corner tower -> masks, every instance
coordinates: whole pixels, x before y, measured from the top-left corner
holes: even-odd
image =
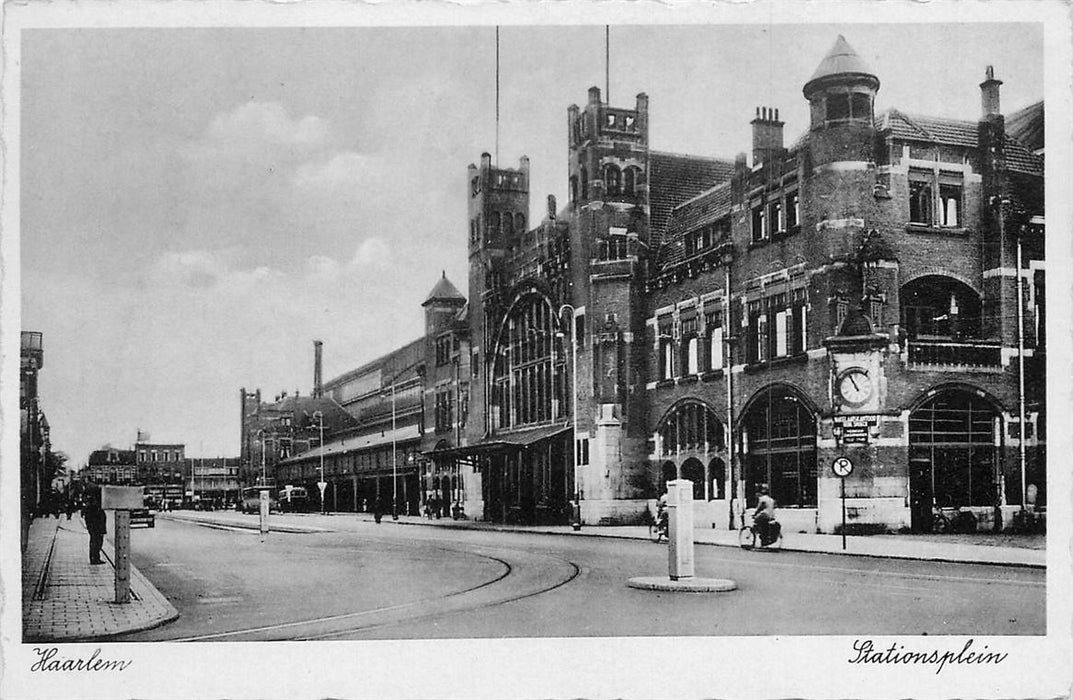
[[[836,162],[874,162],[874,100],[880,85],[879,79],[842,36],[840,35],[809,81],[804,85],[803,92],[810,105],[810,149],[813,166]]]

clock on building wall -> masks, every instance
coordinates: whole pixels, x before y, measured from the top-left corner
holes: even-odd
[[[861,367],[851,367],[840,373],[836,380],[836,390],[840,400],[844,404],[856,408],[863,406],[872,398],[875,390],[874,383],[867,370]]]

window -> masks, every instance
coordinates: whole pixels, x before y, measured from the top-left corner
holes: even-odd
[[[498,342],[498,352],[493,365],[491,415],[493,429],[538,423],[561,418],[565,413],[564,397],[565,358],[570,353],[564,353],[561,340],[555,336],[554,315],[550,303],[542,297],[533,297],[529,302],[515,307]]]
[[[828,94],[826,98],[826,119],[828,122],[835,121],[845,121],[849,119],[851,115],[851,106],[849,93],[836,93],[834,94]]]
[[[634,167],[627,167],[624,172],[623,185],[623,193],[627,195],[634,195],[636,190],[638,169]]]
[[[589,452],[589,438],[585,437],[586,438],[580,438],[575,441],[576,445],[576,458],[578,467],[588,465],[590,461]]]
[[[924,180],[916,179],[910,174],[910,222],[925,225],[930,225],[932,221],[932,192],[930,183]]]
[[[510,237],[514,235],[514,220],[511,213],[508,212],[503,214],[503,229],[505,236]]]
[[[671,327],[670,318],[665,319],[661,319],[658,332],[658,340],[660,356],[660,377],[665,380],[670,379],[674,377],[673,355],[673,339],[671,335]]]
[[[947,184],[941,182],[939,186],[940,208],[940,224],[945,227],[958,227],[960,224],[960,215],[962,196],[962,188],[954,184]]]
[[[746,329],[746,361],[751,364],[801,353],[807,349],[806,318],[806,294],[804,288],[787,293],[776,294],[764,299],[751,301],[747,306],[748,325]]]
[[[752,213],[751,222],[752,240],[755,244],[767,239],[767,233],[765,229],[765,220],[764,207],[761,203],[752,207]]]
[[[799,192],[794,191],[786,197],[786,230],[791,231],[799,225],[800,221],[800,205]]]
[[[724,356],[723,337],[722,316],[721,312],[717,312],[707,314],[706,319],[706,323],[709,334],[709,369],[714,370],[721,370],[724,366]]]
[[[579,169],[581,185],[581,199],[588,199],[588,179],[587,170],[583,164]]]
[[[911,224],[949,228],[964,227],[963,204],[963,176],[959,173],[939,172],[919,170],[910,170],[909,175],[910,200],[909,205],[909,220]]]
[[[436,357],[436,366],[442,366],[449,364],[452,358],[452,334],[446,334],[436,339],[435,343]]]
[[[586,339],[585,326],[585,313],[575,313],[574,320],[574,335],[578,349],[584,347]]]
[[[854,92],[851,97],[852,119],[871,122],[872,120],[872,95],[865,93],[858,93]]]
[[[781,232],[785,231],[785,222],[783,218],[783,211],[781,201],[777,200],[769,204],[768,211],[768,218],[769,226],[772,232]]]
[[[681,319],[680,326],[680,334],[681,340],[680,351],[681,355],[679,365],[683,370],[680,375],[685,376],[697,374],[699,370],[699,360],[697,340],[698,319],[694,316]]]
[[[437,433],[448,432],[453,428],[453,416],[452,393],[450,387],[438,389],[435,394],[435,430]]]
[[[619,168],[612,164],[605,165],[605,184],[607,194],[615,196],[621,194],[621,172]]]
[[[525,231],[526,219],[524,214],[520,213],[516,213],[514,217],[515,221],[514,225],[516,232],[521,233]]]
[[[492,212],[489,214],[488,221],[489,233],[490,237],[494,237],[500,233],[501,221],[501,216],[499,212]]]

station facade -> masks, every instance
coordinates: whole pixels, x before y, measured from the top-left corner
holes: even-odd
[[[849,525],[860,530],[931,529],[940,510],[980,528],[1007,527],[1023,503],[1045,504],[1045,308],[1042,144],[1029,146],[1008,132],[1000,104],[1000,83],[989,66],[979,87],[981,113],[963,121],[874,108],[881,80],[840,36],[801,91],[810,108],[810,128],[795,143],[785,144],[778,108],[759,107],[752,122],[752,155],[717,158],[657,152],[649,144],[649,98],[642,92],[630,107],[611,107],[593,87],[584,106],[567,108],[569,200],[562,207],[550,196],[541,222],[530,223],[529,160],[503,168],[487,154],[468,169],[468,297],[442,277],[424,301],[424,338],[326,385],[324,395],[355,420],[316,449],[291,456],[282,465],[308,476],[324,456],[339,483],[349,483],[355,510],[364,478],[382,495],[390,445],[391,491],[399,508],[451,504],[453,514],[504,522],[612,524],[640,522],[671,478],[693,480],[696,525],[734,528],[760,486],[771,489],[785,526],[795,531],[834,532],[840,525],[843,484]],[[1010,117],[1019,130],[1038,134],[1043,109],[1037,104]],[[854,470],[843,482],[830,468],[835,458],[848,457]]]

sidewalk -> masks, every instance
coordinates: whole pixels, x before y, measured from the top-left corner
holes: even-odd
[[[831,535],[784,532],[782,550],[841,555],[1042,568],[1046,567],[1046,550],[1004,546],[986,546],[967,543],[952,535],[948,541],[923,541],[908,535],[847,536],[844,551],[841,535]],[[416,516],[400,516],[396,522],[388,515],[383,518],[383,525],[404,525],[486,530],[505,532],[526,532],[549,535],[599,537],[648,540],[651,534],[646,526],[586,526],[575,532],[569,525],[555,526],[517,526],[469,520],[429,519]],[[167,513],[167,517],[233,527],[258,528],[258,519],[231,512],[207,512],[180,511]],[[307,529],[298,523],[317,517],[319,529],[336,517],[373,521],[372,514],[334,513],[327,518],[314,514],[272,515],[270,521],[270,529],[295,532]],[[739,547],[737,531],[698,528],[694,530],[695,543],[699,545]]]
[[[103,638],[158,626],[178,617],[178,611],[135,567],[131,566],[131,603],[116,605],[114,583],[114,550],[107,536],[102,553],[106,564],[94,566],[88,562],[89,535],[80,516],[76,515],[71,519],[37,518],[31,523],[27,547],[22,558],[23,641],[82,641]],[[109,516],[109,529],[113,528],[113,519]]]

